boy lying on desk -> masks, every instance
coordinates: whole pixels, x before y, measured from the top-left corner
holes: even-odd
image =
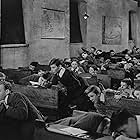
[[[49,124],[58,124],[66,126],[69,126],[82,129],[83,130],[87,131],[91,134],[98,133],[109,135],[110,133],[109,128],[110,120],[107,116],[97,113],[98,112],[95,108],[92,110],[97,111],[97,112],[88,112],[80,111],[76,111],[72,114],[76,114],[78,115],[73,115],[75,116],[65,118]],[[89,87],[85,92],[89,98],[89,100],[93,103],[93,107],[100,93],[100,89],[96,86],[93,85]]]
[[[49,124],[58,124],[66,126],[70,126],[72,127],[79,128],[88,132],[92,135],[92,134],[94,135],[96,133],[104,134],[105,135],[109,135],[110,133],[109,129],[110,119],[108,117],[95,112],[84,112],[79,115],[65,118]]]
[[[32,86],[45,87],[47,88],[47,85],[51,77],[52,76],[50,72],[47,72],[43,74],[38,78],[38,81],[30,81],[32,80],[29,81]]]
[[[112,139],[119,140],[140,140],[140,115],[134,115],[130,113],[127,109],[121,109],[118,111],[113,113],[111,118],[110,119],[107,117],[97,113],[93,112],[87,112],[75,117],[71,117],[60,120],[55,122],[54,124],[58,124],[70,126],[78,128],[85,130],[94,134],[95,132],[102,133],[104,134],[105,131],[109,133],[105,133],[106,134],[110,134],[110,136],[106,136],[98,139],[99,140],[114,140]],[[112,137],[111,135],[112,133]]]

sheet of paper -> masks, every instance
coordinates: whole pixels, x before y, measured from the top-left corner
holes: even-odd
[[[39,85],[39,83],[38,82],[30,81],[29,82],[33,85]]]
[[[66,128],[60,129],[60,130],[72,135],[77,136],[75,135],[83,134],[87,133],[87,131],[77,128],[72,127],[68,127]]]

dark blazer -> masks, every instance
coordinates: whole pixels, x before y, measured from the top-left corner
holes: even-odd
[[[43,121],[43,116],[29,100],[25,95],[18,93],[12,93],[8,95],[7,104],[9,106],[7,110],[3,104],[0,105],[0,133],[1,131],[0,139],[3,140],[8,140],[12,139],[17,140],[21,139],[22,140],[32,140],[33,138],[34,128],[35,122],[34,124],[35,119],[42,119]],[[8,136],[7,134],[8,131]]]
[[[63,75],[61,76],[63,77],[60,77],[57,75],[54,76],[54,80],[52,81],[52,85],[54,85],[58,83],[58,81],[62,83],[66,88],[67,90],[67,94],[71,99],[74,98],[78,97],[84,92],[82,86],[81,82],[80,81],[76,75],[71,71],[67,69],[66,69]]]
[[[7,103],[9,106],[7,110],[5,112],[5,117],[6,117],[19,120],[24,120],[22,121],[26,120],[33,121],[36,119],[40,119],[42,118],[41,114],[37,109],[24,94],[16,93],[11,93],[8,98]]]

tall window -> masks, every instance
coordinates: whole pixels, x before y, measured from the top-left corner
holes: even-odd
[[[83,42],[82,39],[82,37],[80,27],[79,10],[78,12],[78,1],[74,0],[70,0],[70,43],[78,43]]]
[[[22,0],[3,0],[0,2],[2,2],[1,17],[2,21],[1,19],[1,44],[24,44],[25,42],[24,26],[23,21],[23,17],[22,4]]]
[[[129,11],[129,40],[136,40],[136,22],[137,24],[136,19],[136,12],[134,11]]]

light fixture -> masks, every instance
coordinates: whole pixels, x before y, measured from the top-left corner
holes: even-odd
[[[85,20],[90,16],[85,12],[84,17]]]

